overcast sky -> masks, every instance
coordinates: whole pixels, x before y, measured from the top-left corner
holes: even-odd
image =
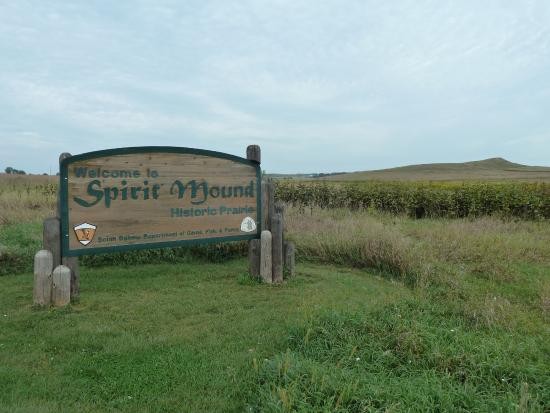
[[[435,0],[325,1],[321,0],[233,1],[146,1],[52,1],[0,0],[0,169],[10,166],[35,173],[55,171],[59,152],[79,153],[114,147],[157,145],[196,147],[244,156],[246,145],[256,143],[262,146],[263,168],[270,172],[317,172],[365,170],[417,163],[466,161],[500,156],[519,163],[550,165],[550,0]]]

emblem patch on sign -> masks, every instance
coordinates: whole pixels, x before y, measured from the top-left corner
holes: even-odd
[[[83,223],[73,227],[78,240],[82,245],[88,245],[93,239],[97,226],[87,223]]]
[[[241,231],[246,232],[251,232],[255,231],[257,227],[255,222],[251,217],[248,217],[244,218],[241,224]]]

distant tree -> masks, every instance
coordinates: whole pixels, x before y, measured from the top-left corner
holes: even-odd
[[[18,170],[12,167],[9,167],[5,168],[5,173],[8,174],[15,174],[26,175],[26,172],[22,170]]]

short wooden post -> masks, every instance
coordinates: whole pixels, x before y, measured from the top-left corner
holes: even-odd
[[[52,279],[52,301],[53,305],[58,306],[64,306],[70,303],[70,289],[71,271],[67,266],[61,265],[54,269]]]
[[[251,277],[258,278],[260,277],[260,267],[261,247],[261,243],[260,239],[252,239],[249,243],[248,260],[249,258],[249,273]]]
[[[260,146],[256,145],[249,145],[246,151],[247,159],[259,163],[261,163],[261,151]]]
[[[294,243],[290,242],[284,242],[284,265],[286,273],[291,277],[295,275],[295,247]]]
[[[61,264],[61,248],[60,219],[57,217],[51,217],[45,219],[43,223],[43,249],[51,252],[53,257],[53,268],[54,268]]]
[[[263,281],[270,284],[272,283],[272,235],[270,231],[264,230],[261,234],[261,248],[260,255],[261,253],[260,266],[260,274]]]
[[[36,305],[45,306],[49,306],[51,302],[52,283],[53,255],[49,250],[40,250],[35,254],[34,261],[34,276],[33,299],[33,303]]]
[[[70,269],[71,273],[70,282],[70,290],[71,300],[76,300],[79,298],[80,286],[79,265],[79,261],[78,257],[62,257],[62,264]]]
[[[283,226],[282,217],[280,213],[276,213],[272,219],[271,224],[272,232],[272,257],[273,273],[272,277],[274,283],[279,283],[283,281],[283,243],[282,245]]]

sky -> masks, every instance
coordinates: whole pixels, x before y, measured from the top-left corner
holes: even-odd
[[[550,0],[379,0],[168,1],[158,0],[114,1],[54,1],[0,0],[0,170],[10,166],[32,173],[56,172],[60,152],[80,153],[116,147],[160,145],[200,148],[244,156],[247,144],[259,144],[262,149],[262,168],[272,173],[321,172],[367,170],[418,163],[459,162],[499,157],[530,165],[550,165]]]

